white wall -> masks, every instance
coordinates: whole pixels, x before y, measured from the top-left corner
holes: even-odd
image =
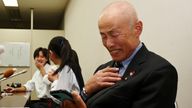
[[[192,39],[192,30],[191,32],[192,24],[192,12],[191,14],[192,6],[191,8],[192,1],[190,0],[135,0],[130,0],[137,10],[140,18],[143,20],[144,25],[144,29],[142,34],[141,39],[146,45],[148,49],[154,51],[168,60],[175,66],[178,72],[179,77],[178,88],[177,100],[180,108],[192,108],[192,103],[190,99],[192,96],[191,92],[192,90],[191,81],[192,83],[191,61],[192,50],[190,47],[190,42]],[[97,19],[100,12],[103,7],[110,2],[116,0],[70,0],[69,5],[66,11],[64,24],[66,36],[69,40],[73,47],[77,52],[79,56],[82,68],[85,81],[90,77],[97,66],[102,63],[109,60],[110,58],[107,51],[103,47],[101,43],[100,37],[97,26]]]

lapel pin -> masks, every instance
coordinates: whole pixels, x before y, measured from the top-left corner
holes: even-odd
[[[135,71],[131,71],[127,73],[129,73],[125,78],[124,76],[124,80],[127,80],[130,75],[131,78],[134,74],[135,75],[136,72]]]
[[[135,73],[135,71],[131,71],[129,74],[129,76],[133,76]]]

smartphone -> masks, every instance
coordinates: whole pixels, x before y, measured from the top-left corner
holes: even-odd
[[[54,97],[62,102],[62,101],[67,100],[73,101],[72,94],[66,90],[58,90],[54,91],[51,91],[50,94]]]

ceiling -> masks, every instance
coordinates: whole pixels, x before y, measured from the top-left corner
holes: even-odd
[[[64,14],[64,10],[68,0],[18,0],[18,3],[19,7],[5,7],[2,0],[0,0],[0,28],[4,28],[25,29],[30,29],[31,24],[31,9],[33,9],[33,26],[34,24],[33,28],[36,29],[61,29],[61,25],[63,18]]]

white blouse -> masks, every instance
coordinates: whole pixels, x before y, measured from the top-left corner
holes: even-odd
[[[57,74],[59,74],[59,78],[57,80],[53,81],[53,83],[51,85],[51,91],[60,90],[66,90],[70,92],[74,90],[80,92],[80,89],[75,75],[72,69],[67,65],[65,65],[63,69]],[[48,78],[43,78],[46,79]]]
[[[50,85],[47,84],[43,82],[43,77],[40,72],[39,70],[36,70],[31,80],[27,81],[27,82],[24,86],[26,87],[27,91],[33,91],[35,88],[38,99],[39,98],[47,98],[45,97],[49,96],[50,92],[49,94],[50,89]],[[50,72],[52,70],[52,66],[48,64],[47,63],[44,67],[46,73]]]

